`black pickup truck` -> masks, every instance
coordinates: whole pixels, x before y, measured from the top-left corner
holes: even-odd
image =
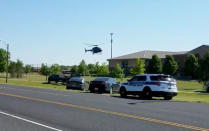
[[[49,76],[48,79],[48,83],[52,83],[50,82],[53,81],[57,83],[60,82],[65,83],[69,78],[64,75],[53,74]]]

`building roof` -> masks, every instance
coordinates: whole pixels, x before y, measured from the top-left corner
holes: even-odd
[[[145,50],[146,51],[142,51],[130,54],[117,57],[110,59],[108,60],[116,60],[131,59],[135,59],[139,58],[144,59],[151,59],[154,54],[155,54],[160,58],[164,58],[168,55],[175,55],[184,54],[188,53],[186,51],[180,52],[173,52],[163,51],[159,51]]]
[[[202,45],[188,52],[187,54],[195,54],[200,53],[201,55],[207,53],[209,50],[209,45]]]

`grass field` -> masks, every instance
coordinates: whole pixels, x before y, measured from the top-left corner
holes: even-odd
[[[209,93],[205,93],[204,89],[202,85],[196,81],[182,81],[178,80],[177,83],[179,92],[177,96],[173,98],[173,101],[179,101],[194,102],[205,103],[209,103]],[[38,74],[36,73],[31,73],[29,74],[24,76],[23,78],[19,79],[14,79],[10,78],[8,81],[8,84],[19,85],[35,87],[43,88],[47,88],[54,89],[63,90],[67,91],[62,83],[57,83],[47,84],[46,81],[46,77]],[[86,77],[84,77],[86,81],[90,81],[94,79],[94,77],[84,76]],[[2,78],[5,76],[0,76],[0,83],[5,83],[5,78]],[[130,78],[126,78],[122,80],[118,80],[118,81],[123,82]],[[69,90],[72,92],[81,92],[83,91],[73,90]],[[114,96],[119,96],[118,94],[114,94]],[[106,95],[108,95],[107,93]]]

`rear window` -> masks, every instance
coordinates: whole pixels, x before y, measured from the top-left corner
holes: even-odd
[[[65,76],[63,75],[59,75],[60,78],[65,78]]]
[[[174,79],[172,78],[168,75],[159,75],[157,76],[150,76],[150,79],[153,81],[170,81]]]
[[[111,78],[106,77],[98,77],[93,81],[107,81]]]
[[[69,80],[71,81],[75,81],[82,82],[83,79],[79,77],[73,77]]]

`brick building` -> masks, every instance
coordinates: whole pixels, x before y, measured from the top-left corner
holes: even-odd
[[[202,57],[205,53],[209,52],[209,45],[203,45],[201,46],[196,48],[190,51],[176,52],[159,51],[147,50],[134,53],[121,56],[110,59],[108,59],[109,63],[109,67],[111,71],[117,63],[118,64],[124,69],[125,73],[128,73],[130,69],[130,68],[134,67],[136,59],[140,58],[141,59],[145,60],[146,67],[147,66],[149,61],[152,57],[152,55],[156,54],[162,61],[162,63],[165,59],[167,55],[173,55],[176,61],[178,62],[180,70],[182,68],[187,55],[189,54],[193,54],[197,56],[198,57]]]

